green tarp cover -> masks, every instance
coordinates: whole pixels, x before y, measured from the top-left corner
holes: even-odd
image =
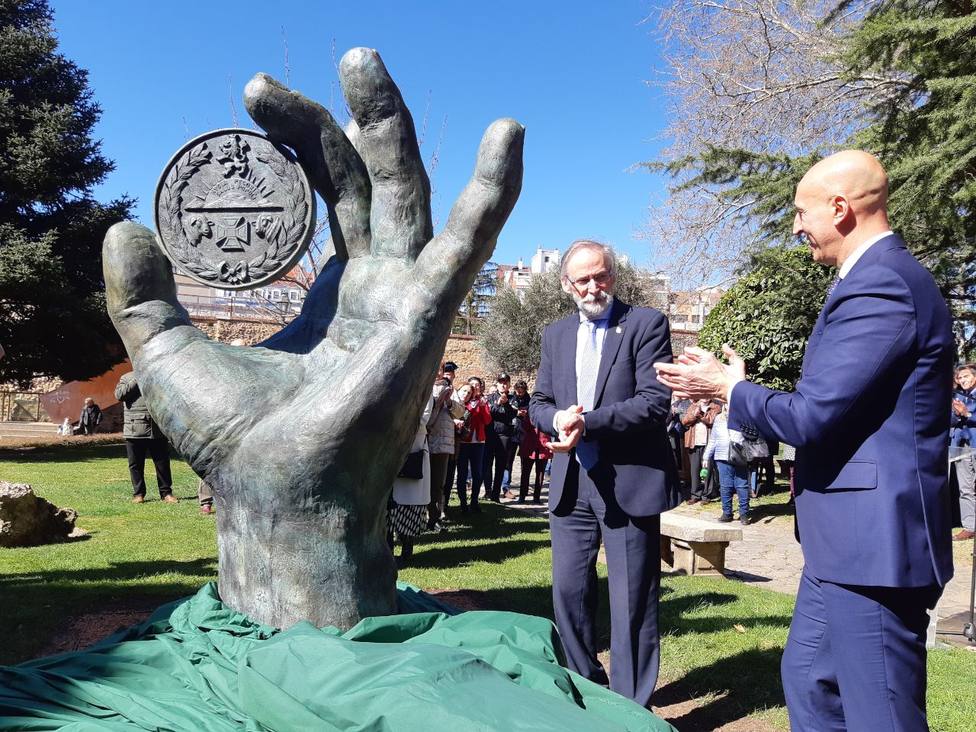
[[[254,622],[222,605],[213,584],[208,584],[191,598],[161,607],[148,621],[119,632],[86,650],[0,668],[0,725],[2,729],[93,731],[98,730],[414,730],[427,732],[481,730],[521,731],[672,730],[671,726],[635,704],[561,667],[562,653],[553,623],[543,618],[507,612],[460,612],[405,584],[398,587],[399,614],[365,619],[347,632],[300,623],[283,632]]]

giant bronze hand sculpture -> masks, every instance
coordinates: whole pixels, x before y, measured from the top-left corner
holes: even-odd
[[[353,119],[346,134],[325,109],[261,74],[245,90],[246,109],[274,141],[291,146],[327,206],[336,253],[319,275],[297,320],[256,348],[239,348],[212,342],[196,329],[177,300],[170,266],[150,231],[133,223],[117,224],[106,235],[103,257],[109,312],[123,339],[150,410],[174,446],[213,488],[218,502],[219,590],[225,603],[259,621],[283,628],[301,619],[348,628],[361,618],[395,611],[395,568],[385,541],[385,509],[390,487],[409,447],[458,306],[491,251],[521,189],[523,128],[509,118],[492,123],[482,140],[473,177],[453,207],[444,231],[433,237],[429,187],[410,114],[376,51],[355,48],[344,56],[338,72]]]

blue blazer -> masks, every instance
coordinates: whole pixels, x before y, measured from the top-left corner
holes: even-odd
[[[907,250],[901,238],[893,235],[871,245],[829,296],[806,346],[801,379],[792,393],[783,393],[742,381],[733,388],[728,419],[733,429],[752,422],[764,436],[796,446],[796,526],[807,566],[815,577],[832,582],[887,587],[916,587],[946,584],[952,575],[947,452],[954,344],[949,311],[931,276]]]
[[[595,390],[594,409],[585,414],[586,433],[583,439],[598,442],[599,461],[588,473],[609,505],[613,499],[628,516],[650,516],[669,510],[681,502],[677,472],[667,438],[666,429],[670,406],[670,390],[658,381],[652,364],[657,361],[672,361],[669,322],[661,312],[648,308],[636,308],[614,300],[601,355]],[[579,315],[573,315],[549,325],[543,333],[541,362],[530,404],[530,420],[541,430],[554,435],[553,420],[555,412],[577,403],[575,363]],[[575,451],[554,454],[549,497],[549,509],[557,508],[567,481],[577,481],[578,473]]]

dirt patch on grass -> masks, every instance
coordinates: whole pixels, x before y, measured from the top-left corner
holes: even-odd
[[[156,597],[136,597],[117,600],[95,611],[81,614],[70,618],[65,625],[54,634],[37,654],[36,658],[68,652],[82,650],[120,630],[148,619],[157,608],[167,600]]]
[[[439,601],[465,611],[490,610],[498,609],[489,601],[486,593],[480,591],[456,589],[432,589],[424,591],[430,595],[436,597]]]
[[[710,704],[707,700],[690,699],[665,706],[652,705],[653,712],[673,725],[682,732],[782,732],[779,728],[763,720],[750,717],[728,720],[727,716],[711,713],[708,708]]]

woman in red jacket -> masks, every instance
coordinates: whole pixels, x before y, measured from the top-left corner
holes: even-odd
[[[478,497],[482,486],[485,434],[485,429],[492,421],[491,414],[486,401],[483,397],[481,380],[475,377],[459,389],[458,396],[465,409],[464,424],[459,435],[460,449],[457,461],[457,491],[463,514],[469,512],[466,489],[469,467],[472,479],[471,511],[480,512]]]

